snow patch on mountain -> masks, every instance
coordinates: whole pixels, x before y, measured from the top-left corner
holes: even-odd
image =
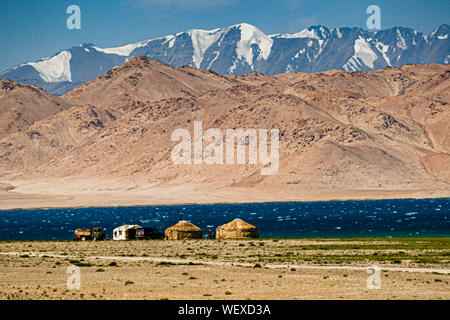
[[[389,45],[386,45],[382,43],[378,42],[376,45],[376,47],[382,55],[384,59],[390,67],[391,65],[390,60],[388,56],[387,57],[387,53],[389,49]]]
[[[296,59],[298,59],[300,55],[304,54],[305,52],[305,48],[303,48],[297,52],[291,60]]]
[[[208,30],[204,30],[195,29],[187,31],[187,34],[191,37],[192,43],[194,49],[193,60],[194,66],[199,69],[203,60],[204,54],[208,48],[221,37],[224,31],[220,29]]]
[[[215,51],[214,53],[215,55],[214,59],[212,59],[210,63],[208,65],[207,69],[209,70],[214,62],[216,61],[220,54],[220,52],[219,51]]]
[[[346,71],[352,71],[361,70],[360,67],[361,63],[368,67],[372,69],[374,68],[374,62],[378,57],[375,52],[371,49],[369,44],[367,43],[365,39],[360,36],[354,43],[354,54],[343,67]]]
[[[166,40],[161,44],[163,45],[167,43],[168,43],[168,48],[172,48],[176,40],[176,36],[172,35],[170,35],[166,37]]]
[[[53,83],[57,82],[72,81],[71,72],[70,62],[71,58],[71,53],[66,50],[50,58],[46,58],[41,61],[37,62],[31,62],[23,65],[30,65],[39,72],[39,76],[46,82]]]
[[[407,49],[406,41],[402,35],[398,27],[397,29],[397,40],[398,38],[397,46],[402,49]]]
[[[143,41],[126,45],[118,47],[110,48],[106,48],[92,47],[96,50],[103,53],[108,54],[113,54],[121,56],[129,56],[133,50],[134,51],[137,48],[145,46],[150,42],[153,40],[145,40],[147,41]]]
[[[315,39],[320,40],[319,36],[318,35],[314,29],[310,29],[306,28],[299,32],[292,34],[287,34],[287,33],[275,36],[275,37],[280,38],[288,39],[299,38],[311,38]]]

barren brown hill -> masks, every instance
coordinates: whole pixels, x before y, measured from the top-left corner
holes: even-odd
[[[70,107],[71,104],[51,94],[40,88],[31,85],[21,84],[8,79],[0,79],[0,138],[8,134],[21,131],[38,120],[44,119]]]
[[[80,105],[85,104],[90,104],[98,106],[111,106],[120,107],[137,101],[144,102],[158,101],[158,100],[177,97],[193,97],[212,89],[229,87],[233,82],[228,78],[210,71],[206,71],[188,67],[174,68],[164,63],[144,57],[135,57],[129,61],[109,71],[104,75],[78,87],[64,95],[64,99]]]
[[[63,98],[85,106],[77,106],[35,123],[22,132],[9,135],[0,140],[0,180],[16,188],[0,195],[0,207],[14,207],[10,198],[21,199],[21,206],[123,205],[165,203],[277,201],[450,196],[450,181],[448,166],[450,156],[449,135],[450,113],[448,92],[450,67],[446,65],[412,65],[369,72],[349,72],[334,70],[313,74],[302,73],[268,76],[256,73],[240,76],[224,76],[187,67],[174,68],[147,58],[138,57],[69,93]],[[175,129],[188,129],[193,137],[193,122],[201,119],[204,130],[217,127],[224,135],[227,129],[280,129],[280,162],[277,174],[266,176],[260,174],[261,164],[207,165],[174,165],[171,160],[171,150],[177,142],[170,141]],[[203,148],[210,142],[204,140]]]
[[[22,130],[21,132],[11,134],[0,140],[0,161],[9,162],[9,169],[16,173],[23,170],[27,171],[41,164],[46,163],[54,157],[69,151],[108,124],[116,119],[118,113],[105,107],[101,108],[88,105],[86,106],[74,106],[55,115],[35,123]]]

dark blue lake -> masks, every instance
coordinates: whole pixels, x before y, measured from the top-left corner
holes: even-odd
[[[214,231],[216,227],[236,218],[240,218],[258,227],[261,238],[356,237],[450,237],[450,198],[444,199],[413,199],[362,201],[299,202],[274,203],[198,205],[99,208],[24,210],[0,211],[0,240],[68,240],[73,238],[73,231],[77,228],[104,227],[110,236],[114,228],[123,224],[140,224],[140,220],[144,220],[143,225],[156,227],[161,231],[177,222],[182,214],[183,218],[202,228],[206,235],[209,229]]]

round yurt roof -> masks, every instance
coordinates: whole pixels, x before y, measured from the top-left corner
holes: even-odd
[[[256,229],[256,227],[240,219],[234,219],[234,220],[230,222],[220,226],[218,228],[225,230],[241,230]]]
[[[166,229],[166,231],[169,230],[173,230],[190,231],[202,231],[202,229],[187,221],[183,220],[181,220],[176,224]]]
[[[114,229],[114,231],[118,230],[122,230],[135,229],[141,228],[141,226],[137,225],[124,225],[120,226]]]

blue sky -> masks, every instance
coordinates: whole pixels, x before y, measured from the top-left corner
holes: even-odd
[[[170,34],[194,28],[211,29],[246,22],[256,26],[267,34],[286,32],[293,33],[311,25],[325,25],[330,27],[355,26],[366,28],[366,8],[370,5],[378,5],[381,9],[381,17],[382,29],[397,26],[411,27],[419,31],[429,33],[441,24],[449,23],[449,0],[389,0],[385,1],[347,0],[281,0],[277,1],[263,0],[80,0],[0,0],[0,71],[18,64],[50,56],[63,49],[85,43],[93,43],[100,47],[111,47]],[[69,30],[66,26],[66,8],[73,3],[81,8],[81,30]]]

